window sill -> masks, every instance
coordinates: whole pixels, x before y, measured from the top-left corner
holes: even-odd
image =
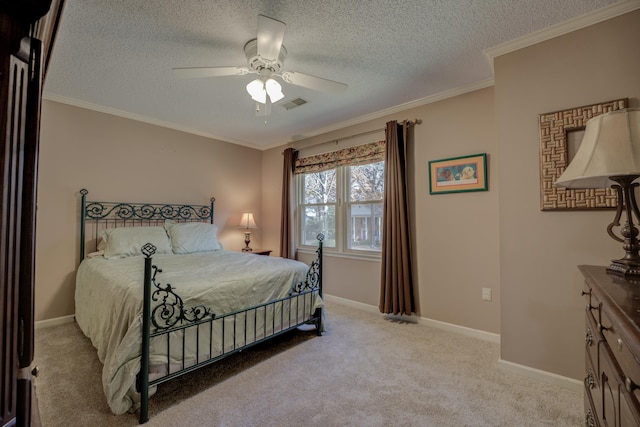
[[[351,259],[364,261],[379,262],[381,261],[381,253],[375,253],[369,254],[354,252],[339,252],[330,249],[324,248],[323,251],[323,256],[325,257],[336,258]],[[311,247],[297,247],[297,253],[315,255],[317,248]]]

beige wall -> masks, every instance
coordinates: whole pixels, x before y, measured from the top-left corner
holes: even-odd
[[[538,114],[627,97],[633,107],[640,107],[640,48],[640,10],[497,58],[495,62],[495,81],[500,191],[500,246],[502,359],[580,379],[583,370],[584,302],[579,293],[583,281],[575,266],[581,264],[607,265],[609,260],[623,255],[621,244],[617,244],[607,235],[606,228],[613,218],[613,212],[541,212],[539,205],[539,143],[537,118]]]
[[[281,203],[283,158],[282,153],[285,147],[277,147],[277,148],[263,151],[262,162],[262,230],[263,247],[275,251],[271,254],[279,257],[280,239],[281,234],[280,227]]]
[[[416,285],[418,309],[421,316],[468,327],[496,333],[500,332],[499,315],[500,293],[498,276],[499,270],[498,229],[498,182],[495,178],[496,147],[493,88],[486,88],[468,94],[388,116],[307,140],[296,142],[293,146],[302,147],[372,130],[383,129],[387,121],[420,118],[424,122],[414,128],[414,141],[409,150],[410,192],[414,235]],[[429,195],[427,169],[429,160],[474,154],[488,153],[489,191],[485,192],[433,195]],[[379,302],[380,262],[338,258],[327,254],[325,266],[325,293],[377,307]],[[281,148],[264,152],[263,175],[281,173],[282,163]],[[264,193],[272,194],[263,200],[263,209],[279,213],[279,195],[274,182],[272,189],[265,188]],[[493,288],[493,302],[481,301],[482,287]],[[326,150],[340,149],[351,140],[345,140],[337,144],[329,143]],[[384,132],[369,135],[370,140],[384,139]],[[301,255],[300,259],[309,260],[311,256]],[[279,214],[272,217],[274,221],[279,219]],[[268,207],[272,201],[278,204]]]
[[[37,222],[36,263],[36,293],[35,320],[41,320],[73,314],[75,271],[79,258],[79,201],[78,192],[82,187],[89,190],[89,200],[165,202],[208,204],[211,196],[216,197],[215,221],[220,229],[220,240],[227,249],[240,249],[243,245],[243,233],[235,228],[243,211],[248,210],[254,212],[259,226],[262,218],[261,207],[262,152],[256,150],[118,117],[45,100],[42,113]],[[253,233],[252,247],[261,247],[261,228]]]

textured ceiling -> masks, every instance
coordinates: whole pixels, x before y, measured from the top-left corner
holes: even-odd
[[[492,66],[483,51],[586,14],[637,4],[640,0],[545,0],[406,0],[384,1],[292,0],[270,1],[228,0],[214,1],[192,0],[65,0],[65,7],[44,90],[46,98],[133,118],[227,141],[264,149],[373,117],[376,113],[466,87],[488,85],[492,78]],[[283,83],[284,99],[273,106],[271,114],[265,118],[256,116],[254,103],[246,93],[245,86],[255,75],[180,80],[173,77],[173,67],[247,66],[242,46],[256,35],[258,13],[286,22],[284,44],[289,52],[283,68],[349,84],[343,95],[327,94]],[[299,96],[309,103],[288,111],[280,105]]]

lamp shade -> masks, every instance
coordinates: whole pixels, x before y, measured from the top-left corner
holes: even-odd
[[[254,218],[252,213],[243,213],[238,228],[254,229],[257,228]]]
[[[260,79],[256,79],[249,83],[246,87],[247,91],[253,100],[260,103],[266,103],[266,96],[267,94],[265,89],[264,82]]]
[[[640,108],[617,110],[594,117],[587,122],[583,139],[575,156],[562,174],[555,183],[557,186],[571,188],[609,188],[614,182],[608,177],[619,176],[640,175]]]
[[[276,80],[269,78],[265,83],[266,91],[272,103],[274,103],[278,101],[284,97],[281,86]]]
[[[267,100],[267,94],[271,102],[274,103],[282,99],[284,96],[281,85],[275,80],[269,77],[266,81],[260,78],[258,78],[247,84],[246,89],[253,100],[259,103],[265,104]]]

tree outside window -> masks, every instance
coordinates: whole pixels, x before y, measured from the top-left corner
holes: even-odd
[[[326,171],[304,174],[304,195],[302,229],[302,245],[314,245],[317,241],[315,236],[319,233],[323,233],[325,237],[324,245],[327,247],[336,247],[336,216],[337,194],[337,182],[336,169]]]

